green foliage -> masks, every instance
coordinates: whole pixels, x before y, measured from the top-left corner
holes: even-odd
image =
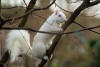
[[[100,41],[99,39],[96,43],[96,49],[98,58],[100,59]]]
[[[90,65],[91,67],[100,67],[100,39],[94,39],[89,42],[89,46],[90,46],[90,48],[92,48],[92,50],[94,50],[93,52],[93,58],[95,59],[93,61],[91,61]],[[94,49],[95,49],[95,50]]]
[[[89,47],[92,48],[96,45],[97,39],[93,39],[89,41]]]

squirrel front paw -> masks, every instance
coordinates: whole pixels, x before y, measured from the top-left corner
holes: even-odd
[[[43,59],[45,60],[49,60],[48,56],[44,56]]]
[[[49,61],[47,60],[51,61],[52,60],[54,55],[52,53],[50,57],[50,59],[48,56],[44,56],[43,59]]]

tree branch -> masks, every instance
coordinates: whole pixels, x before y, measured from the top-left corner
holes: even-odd
[[[26,11],[25,12],[25,13],[29,11],[35,6],[36,0],[31,0],[28,6],[27,7]],[[28,19],[29,14],[27,14],[22,20],[18,27],[24,27]],[[25,0],[23,0],[23,1],[24,1]]]
[[[26,1],[24,0],[23,1],[26,7],[28,7]]]
[[[5,7],[7,8],[1,7],[0,9],[9,9],[18,8],[18,6],[15,6],[11,7]],[[22,7],[22,6],[21,5],[21,7]]]
[[[3,26],[5,22],[3,18],[0,16],[0,28]]]
[[[23,18],[25,16],[26,16],[31,13],[37,11],[41,10],[45,10],[49,8],[52,4],[54,4],[56,0],[52,0],[54,1],[52,2],[48,5],[45,7],[41,8],[37,8],[31,9],[31,10],[27,12],[23,15],[16,17],[15,16],[15,20],[17,20]],[[12,19],[13,18],[8,18],[10,19],[5,20],[5,22],[11,21]]]
[[[52,34],[61,35],[68,34],[72,34],[76,32],[81,32],[86,30],[90,30],[100,28],[100,25],[97,26],[91,27],[90,27],[82,29],[69,32],[51,32],[43,31],[39,31],[34,29],[28,28],[16,28],[4,27],[0,28],[0,30],[26,30],[39,33]]]
[[[73,22],[83,28],[88,28],[80,24],[75,21]],[[89,29],[89,31],[93,32],[99,35],[100,35],[100,33],[93,30]]]

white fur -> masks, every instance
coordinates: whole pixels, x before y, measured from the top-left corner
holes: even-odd
[[[46,50],[47,49],[51,46],[51,43],[50,43],[54,35],[55,34],[47,34],[41,33],[37,33],[34,38],[33,43],[33,47],[32,45],[33,51],[33,55],[34,55],[40,58],[43,58],[44,54],[45,56]],[[65,14],[59,11],[58,12],[56,16],[56,12],[55,12],[47,19],[45,23],[41,26],[40,31],[44,31],[53,32],[61,32],[62,30],[61,26],[59,25],[65,22],[63,21],[66,21],[66,16],[64,15]],[[58,15],[61,15],[63,17],[58,17]],[[34,53],[34,51],[35,51],[35,52]]]
[[[13,31],[9,31],[11,32],[9,33],[6,41],[7,47],[8,51],[9,49],[10,55],[10,59],[11,57],[10,62],[14,62],[20,54],[26,54],[29,50],[30,49],[28,45],[30,45],[30,36],[28,32],[24,30],[11,30]]]
[[[11,60],[9,61],[13,62],[17,59],[18,55],[22,54],[26,54],[28,52],[28,53],[27,55],[33,58],[40,58],[40,59],[44,57],[46,53],[46,49],[48,49],[51,45],[52,40],[53,36],[55,36],[54,34],[50,34],[38,33],[36,34],[33,40],[32,49],[32,51],[28,51],[30,52],[27,51],[29,50],[29,46],[26,44],[28,43],[30,46],[30,36],[28,32],[24,30],[12,30],[11,32],[10,30],[10,34],[9,32],[6,42],[7,40],[7,48],[9,51],[11,56]],[[56,14],[56,10],[46,21],[42,26],[41,25],[40,31],[57,32],[61,32],[62,30],[62,26],[61,28],[60,24],[65,23],[63,22],[67,20],[65,14],[60,11],[59,10]],[[61,15],[61,17],[58,16]],[[25,42],[27,41],[27,43]]]

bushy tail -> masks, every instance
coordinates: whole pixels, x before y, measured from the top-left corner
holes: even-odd
[[[17,60],[19,55],[22,54],[28,53],[26,52],[29,50],[29,46],[31,49],[30,42],[30,36],[28,32],[29,31],[21,30],[11,30],[13,31],[9,31],[11,32],[9,33],[7,38],[6,41],[7,49],[10,53],[10,63],[12,63],[16,60]]]
[[[6,42],[7,50],[0,61],[0,67],[4,67],[4,65],[8,60],[9,58],[10,60],[11,63],[15,61],[17,59],[15,58],[19,58],[18,57],[21,53],[24,54],[22,53],[27,53],[27,50],[29,50],[30,42],[30,36],[28,32],[24,30],[12,30],[12,32],[11,30],[9,34],[8,32],[8,38],[7,36]],[[22,50],[22,51],[21,52],[21,50]]]

